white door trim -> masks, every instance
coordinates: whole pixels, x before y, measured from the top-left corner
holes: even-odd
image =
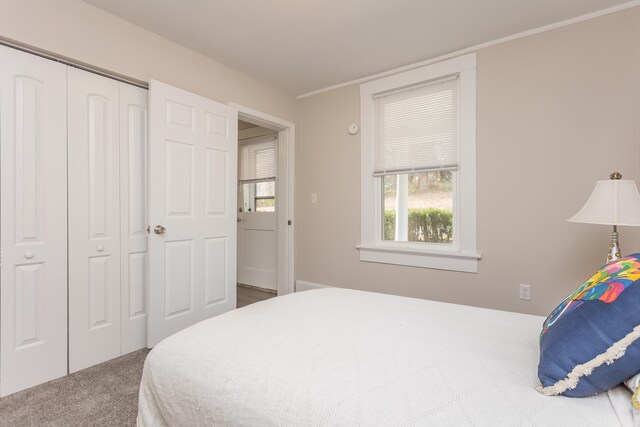
[[[238,119],[267,128],[275,130],[279,132],[277,172],[278,215],[277,220],[278,235],[277,239],[278,255],[277,292],[279,296],[295,292],[294,265],[294,234],[295,230],[294,211],[294,192],[295,124],[230,101],[229,106],[235,107],[238,111]]]

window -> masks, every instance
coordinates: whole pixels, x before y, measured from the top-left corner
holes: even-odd
[[[477,272],[477,260],[481,257],[476,253],[475,160],[475,53],[394,75],[361,85],[362,143],[362,241],[359,247],[361,260],[366,261],[473,272]]]
[[[255,200],[255,212],[275,212],[275,181],[268,181],[266,182],[255,183],[256,187],[254,202]]]
[[[382,214],[383,227],[382,240],[387,241],[412,242],[422,242],[440,244],[453,244],[453,177],[454,171],[448,170],[436,171],[406,174],[389,174],[382,177],[384,208]]]
[[[241,186],[241,197],[243,202],[242,209],[245,212],[276,212],[275,194],[276,168],[276,149],[277,137],[272,137],[262,138],[246,143],[242,143],[240,150],[239,183]]]

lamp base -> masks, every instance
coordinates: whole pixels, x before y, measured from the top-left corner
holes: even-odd
[[[612,234],[609,253],[608,253],[606,262],[609,263],[616,261],[621,257],[621,253],[620,248],[618,242],[618,237],[617,226],[614,225]]]

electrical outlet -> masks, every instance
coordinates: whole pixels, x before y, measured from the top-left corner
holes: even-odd
[[[526,284],[520,284],[519,287],[519,297],[521,300],[525,300],[527,301],[531,300],[531,286]]]
[[[316,204],[317,202],[317,195],[318,194],[315,193],[311,194],[311,202],[312,204]]]

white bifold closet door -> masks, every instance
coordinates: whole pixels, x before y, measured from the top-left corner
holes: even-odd
[[[74,372],[143,347],[145,343],[145,333],[146,217],[146,92],[107,78],[76,69],[68,69],[69,224],[69,371]]]
[[[118,82],[80,70],[70,68],[68,72],[69,192],[69,371],[74,372],[120,355],[120,217],[119,194],[119,111]]]
[[[121,297],[121,355],[146,347],[146,294],[148,255],[148,238],[147,229],[148,221],[147,198],[148,146],[148,91],[128,84],[119,83],[120,125],[120,200],[121,242],[121,277],[120,281]]]
[[[1,206],[0,221],[2,225],[0,248],[2,256],[1,283],[0,395],[5,396],[19,390],[65,375],[67,371],[67,234],[66,83],[66,66],[8,48],[0,47],[0,84]]]

